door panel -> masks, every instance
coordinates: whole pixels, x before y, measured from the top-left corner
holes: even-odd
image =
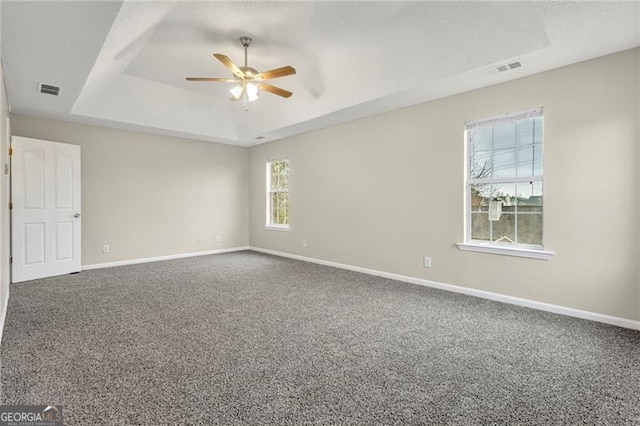
[[[68,260],[73,258],[73,222],[57,222],[55,225],[55,235],[54,240],[56,244],[55,247],[54,260]]]
[[[25,151],[20,154],[23,158],[24,169],[23,173],[20,177],[24,182],[24,196],[25,198],[24,209],[42,209],[45,207],[44,194],[44,150],[38,150],[36,151]]]
[[[24,261],[25,265],[43,264],[45,261],[45,224],[41,222],[42,223],[24,223]]]
[[[73,191],[74,187],[73,182],[73,158],[70,157],[59,152],[56,152],[56,158],[55,165],[56,171],[55,204],[58,209],[64,208],[73,209]]]
[[[80,146],[20,137],[12,137],[13,154],[12,159],[12,256],[12,282],[17,282],[80,271],[81,267],[81,220],[79,215],[81,206],[80,175]]]

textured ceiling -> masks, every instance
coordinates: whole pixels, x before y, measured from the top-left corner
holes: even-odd
[[[130,1],[21,2],[3,0],[1,6],[1,51],[8,94],[13,112],[57,118],[65,120],[248,146],[517,78],[640,45],[640,4],[636,2],[452,2],[402,1],[208,2],[152,2]],[[243,49],[237,38],[246,34],[254,39],[249,51],[249,65],[261,71],[291,64],[299,73],[272,82],[295,93],[287,100],[264,92],[246,113],[239,102],[229,101],[229,83],[186,82],[184,77],[230,77],[230,72],[211,55],[222,52],[240,65],[243,61]],[[37,93],[38,82],[62,86],[59,98]],[[503,73],[494,72],[496,66],[520,60],[522,67]]]

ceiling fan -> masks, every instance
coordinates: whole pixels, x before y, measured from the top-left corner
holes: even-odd
[[[216,53],[212,54],[233,73],[233,78],[199,77],[187,77],[186,80],[191,81],[222,82],[230,82],[238,84],[230,90],[232,95],[231,100],[238,100],[243,99],[243,105],[246,112],[248,109],[248,103],[258,99],[258,90],[263,90],[285,98],[289,97],[294,93],[278,87],[264,82],[264,81],[291,75],[296,74],[296,70],[290,66],[286,66],[263,72],[259,72],[247,64],[247,50],[253,40],[249,37],[244,36],[239,38],[244,48],[244,66],[238,66],[230,59],[226,56],[221,54]]]

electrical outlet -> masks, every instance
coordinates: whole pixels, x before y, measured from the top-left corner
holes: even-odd
[[[302,247],[305,248],[307,247],[307,240],[302,240]]]
[[[424,257],[423,262],[423,266],[426,268],[430,268],[432,264],[431,259],[430,257]]]
[[[102,246],[102,252],[105,253],[109,253],[110,249],[109,245],[106,245],[106,244]]]
[[[222,242],[222,238],[221,235],[217,234],[215,236],[215,241],[219,243],[220,242]]]

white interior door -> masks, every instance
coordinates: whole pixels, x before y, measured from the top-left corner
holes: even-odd
[[[12,137],[12,164],[11,171],[12,205],[12,282],[18,282],[81,271],[81,224],[80,211],[81,203],[80,146],[20,137]]]

